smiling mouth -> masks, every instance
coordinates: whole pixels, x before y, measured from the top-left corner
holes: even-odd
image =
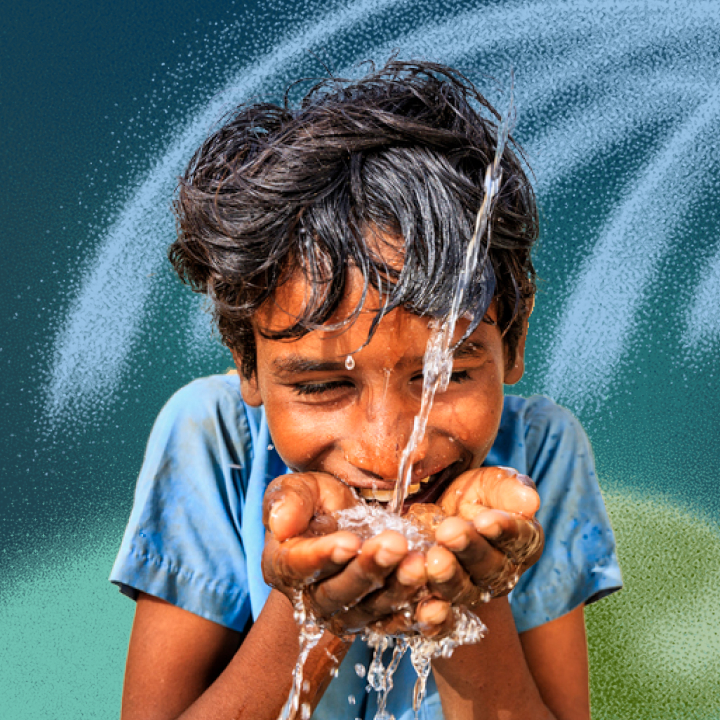
[[[460,473],[462,462],[457,461],[434,475],[428,476],[409,486],[404,505],[404,511],[413,503],[434,503],[442,494],[446,488]],[[384,504],[393,500],[394,488],[388,489],[360,488],[360,494],[365,500]]]

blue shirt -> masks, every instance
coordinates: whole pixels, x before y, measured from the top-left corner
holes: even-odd
[[[257,618],[270,591],[262,577],[260,562],[264,541],[262,501],[268,482],[288,471],[273,446],[262,408],[246,407],[241,398],[238,375],[230,374],[198,379],[176,393],[162,410],[152,430],[138,482],[131,516],[110,579],[134,599],[141,590],[224,626],[241,632],[250,618]],[[591,448],[584,432],[573,415],[547,398],[506,396],[498,435],[484,465],[511,467],[534,478],[542,504],[537,516],[546,534],[542,558],[522,576],[509,598],[518,633],[560,617],[581,604],[591,602],[622,587],[614,539],[596,478]],[[369,650],[356,640],[314,714],[314,718],[374,717],[376,697],[365,695],[365,681],[354,672],[355,663],[369,664]],[[415,674],[406,656],[399,666],[387,708],[399,720],[411,720]],[[420,718],[443,718],[438,693],[431,675]],[[348,705],[348,696],[355,697],[355,705]]]

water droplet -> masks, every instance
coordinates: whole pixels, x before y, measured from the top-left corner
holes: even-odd
[[[339,672],[339,668],[338,667],[334,667],[331,672],[331,674],[334,678],[338,677]]]
[[[305,680],[303,683],[303,690],[306,694],[307,693],[310,691],[310,684],[308,680]]]
[[[303,703],[301,707],[301,714],[302,720],[309,720],[311,716],[311,708],[309,704],[307,703]]]
[[[366,669],[364,665],[358,662],[355,666],[355,671],[358,677],[363,678],[365,677],[366,673]]]
[[[355,365],[355,361],[351,354],[346,357],[345,364],[346,370],[350,370],[354,369]]]
[[[348,702],[350,705],[354,705],[356,704],[356,700],[354,695],[349,695],[348,698]]]
[[[269,450],[267,451],[271,451],[274,450],[274,446],[273,444],[269,444],[267,448]]]

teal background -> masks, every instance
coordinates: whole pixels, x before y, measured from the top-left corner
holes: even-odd
[[[601,483],[617,533],[627,589],[588,610],[594,718],[720,719],[720,492],[717,487],[720,260],[719,152],[720,126],[720,6],[714,2],[578,2],[335,1],[203,4],[178,2],[6,4],[0,29],[1,235],[3,262],[0,411],[0,716],[17,718],[104,718],[117,716],[133,606],[106,581],[131,505],[134,482],[151,422],[166,398],[189,379],[231,365],[198,301],[173,279],[163,255],[174,231],[169,207],[177,174],[223,111],[248,98],[278,98],[288,82],[302,75],[322,75],[324,62],[338,74],[356,72],[355,62],[369,57],[383,62],[395,48],[404,57],[426,57],[458,65],[504,110],[513,69],[518,131],[536,175],[544,232],[535,258],[542,279],[521,393],[546,392],[578,414],[593,441]]]

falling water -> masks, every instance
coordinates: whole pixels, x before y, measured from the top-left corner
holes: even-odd
[[[485,255],[480,262],[484,266],[490,241],[490,218],[496,196],[500,188],[501,176],[500,162],[507,142],[513,110],[512,89],[509,109],[499,127],[495,156],[493,162],[487,166],[484,182],[484,198],[477,216],[473,235],[466,251],[464,266],[458,279],[450,311],[447,317],[434,325],[426,348],[423,369],[423,385],[420,412],[415,418],[411,435],[401,457],[400,467],[391,506],[393,512],[400,513],[411,482],[412,472],[411,458],[424,437],[429,415],[436,393],[445,391],[451,378],[453,362],[453,338],[466,290],[474,278],[478,265],[480,247],[485,238]]]
[[[310,705],[305,703],[300,707],[300,701],[303,688],[303,673],[304,665],[312,649],[317,646],[324,632],[324,627],[309,613],[303,600],[302,591],[296,591],[293,599],[294,617],[300,631],[299,643],[300,647],[298,658],[294,669],[291,690],[288,698],[281,712],[280,719],[287,720],[297,717],[297,712],[300,708],[302,720],[307,720],[310,716]]]

